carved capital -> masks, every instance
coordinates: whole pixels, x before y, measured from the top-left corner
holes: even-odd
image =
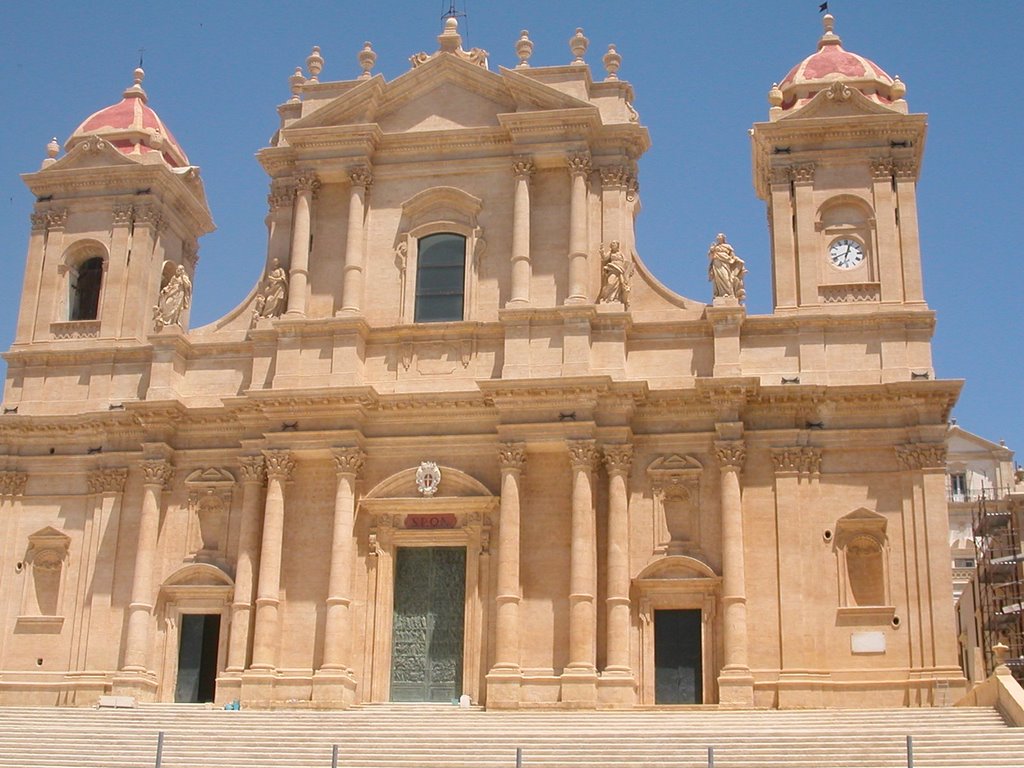
[[[609,475],[616,474],[628,474],[631,467],[633,456],[633,446],[624,444],[603,445],[603,460],[607,471]]]
[[[128,474],[128,468],[120,468],[106,468],[94,470],[88,477],[88,489],[91,494],[114,493],[122,493]]]
[[[27,473],[16,471],[0,471],[0,496],[23,496],[27,482]]]
[[[602,187],[606,188],[619,187],[624,188],[628,186],[632,176],[630,169],[624,166],[611,166],[609,167],[601,167],[599,170]]]
[[[569,440],[567,443],[570,461],[571,466],[575,469],[583,469],[591,472],[595,469],[600,457],[594,440]]]
[[[47,217],[49,212],[43,211],[34,211],[30,213],[31,231],[43,231],[47,229],[48,223]]]
[[[933,444],[917,444],[901,445],[895,447],[897,458],[902,468],[906,470],[945,470],[947,449],[945,445],[941,443]]]
[[[722,470],[730,469],[741,470],[745,459],[745,446],[742,440],[734,440],[730,441],[715,441],[715,454],[718,462]]]
[[[294,178],[294,187],[297,193],[308,192],[311,194],[316,194],[320,187],[321,183],[317,175],[312,172],[305,172]]]
[[[525,449],[523,443],[503,443],[498,446],[498,459],[500,467],[504,470],[522,471],[525,467],[526,459]]]
[[[914,159],[902,159],[893,162],[893,173],[898,180],[916,179],[918,170],[917,163]]]
[[[792,169],[788,166],[777,166],[769,169],[768,174],[770,184],[786,185],[788,186],[793,179]]]
[[[873,179],[880,180],[891,179],[894,165],[891,158],[878,158],[871,161],[871,173]]]
[[[173,467],[165,460],[160,460],[141,461],[140,467],[143,473],[143,485],[155,485],[166,486],[170,481],[173,475]]]
[[[112,211],[112,221],[113,225],[118,226],[128,225],[132,220],[134,210],[131,205],[114,205]]]
[[[366,456],[365,452],[356,447],[348,447],[344,448],[336,448],[332,450],[333,457],[336,467],[337,475],[346,474],[354,476],[358,476],[362,469],[365,461]]]
[[[814,163],[801,163],[790,167],[791,177],[794,182],[799,183],[809,183],[814,181],[815,166]]]
[[[60,229],[65,227],[68,216],[68,210],[65,208],[56,208],[43,211],[35,212],[30,215],[33,230],[52,229]]]
[[[369,188],[373,182],[373,175],[369,166],[359,166],[352,169],[349,173],[349,178],[353,187],[357,187]]]
[[[513,160],[512,167],[512,171],[515,178],[520,179],[529,179],[536,171],[535,165],[529,157],[518,157]]]
[[[588,176],[591,172],[591,155],[587,152],[575,152],[567,156],[567,163],[571,176]]]
[[[295,464],[290,452],[286,450],[264,450],[263,454],[265,458],[267,475],[269,479],[276,479],[283,482],[289,480],[294,470]]]
[[[821,450],[817,448],[803,447],[772,448],[772,458],[775,472],[779,474],[792,473],[806,475],[818,475],[821,471]]]
[[[261,454],[260,456],[247,456],[239,458],[239,465],[242,481],[244,483],[257,483],[262,484],[265,480],[266,475],[264,458]]]
[[[155,206],[141,206],[134,209],[134,220],[136,224],[147,226],[157,232],[163,231],[165,225],[165,221],[161,211]]]

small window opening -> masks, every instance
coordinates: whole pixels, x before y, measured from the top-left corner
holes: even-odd
[[[465,264],[466,237],[448,232],[421,237],[418,242],[418,252],[414,322],[432,322],[461,321],[464,316]]]
[[[73,272],[70,287],[70,303],[69,320],[95,320],[98,316],[99,300],[103,274],[103,257],[92,257],[80,265],[76,272]]]

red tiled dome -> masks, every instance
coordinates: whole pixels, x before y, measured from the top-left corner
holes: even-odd
[[[125,90],[121,101],[96,112],[82,122],[67,141],[65,147],[68,151],[87,137],[100,136],[126,155],[142,159],[150,155],[161,158],[171,167],[185,167],[190,165],[188,158],[177,141],[158,115],[147,103],[147,95],[140,85],[144,74],[141,69],[135,69],[135,83]]]
[[[782,110],[788,110],[806,103],[820,91],[829,88],[834,82],[841,82],[857,90],[875,102],[888,105],[895,99],[901,98],[905,89],[903,84],[889,76],[881,67],[863,56],[845,50],[838,35],[833,32],[834,18],[827,14],[824,18],[825,32],[818,43],[817,51],[796,65],[777,86],[782,93]]]

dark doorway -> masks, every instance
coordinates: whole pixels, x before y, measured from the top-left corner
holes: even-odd
[[[466,548],[446,547],[407,547],[397,549],[394,583],[394,616],[392,654],[391,701],[415,701],[448,702],[461,696],[462,682]]]
[[[181,625],[178,660],[178,670],[174,701],[182,703],[201,703],[214,701],[218,649],[221,618],[219,614],[186,614],[181,616]]]
[[[701,610],[655,610],[655,704],[703,704],[702,671]]]

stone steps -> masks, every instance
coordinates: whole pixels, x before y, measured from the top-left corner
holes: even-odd
[[[430,706],[370,706],[346,712],[312,711],[222,711],[194,705],[145,705],[133,710],[90,710],[43,708],[0,708],[0,768],[141,768],[154,765],[158,731],[165,732],[162,768],[309,768],[330,765],[332,744],[338,744],[339,767],[357,768],[512,768],[517,747],[523,748],[524,768],[580,768],[599,765],[617,768],[685,768],[706,766],[707,746],[715,746],[715,768],[882,768],[906,766],[906,734],[914,735],[915,768],[1021,768],[1024,764],[1024,729],[1008,728],[996,710],[982,708],[881,710],[562,712],[544,711],[494,712]]]

